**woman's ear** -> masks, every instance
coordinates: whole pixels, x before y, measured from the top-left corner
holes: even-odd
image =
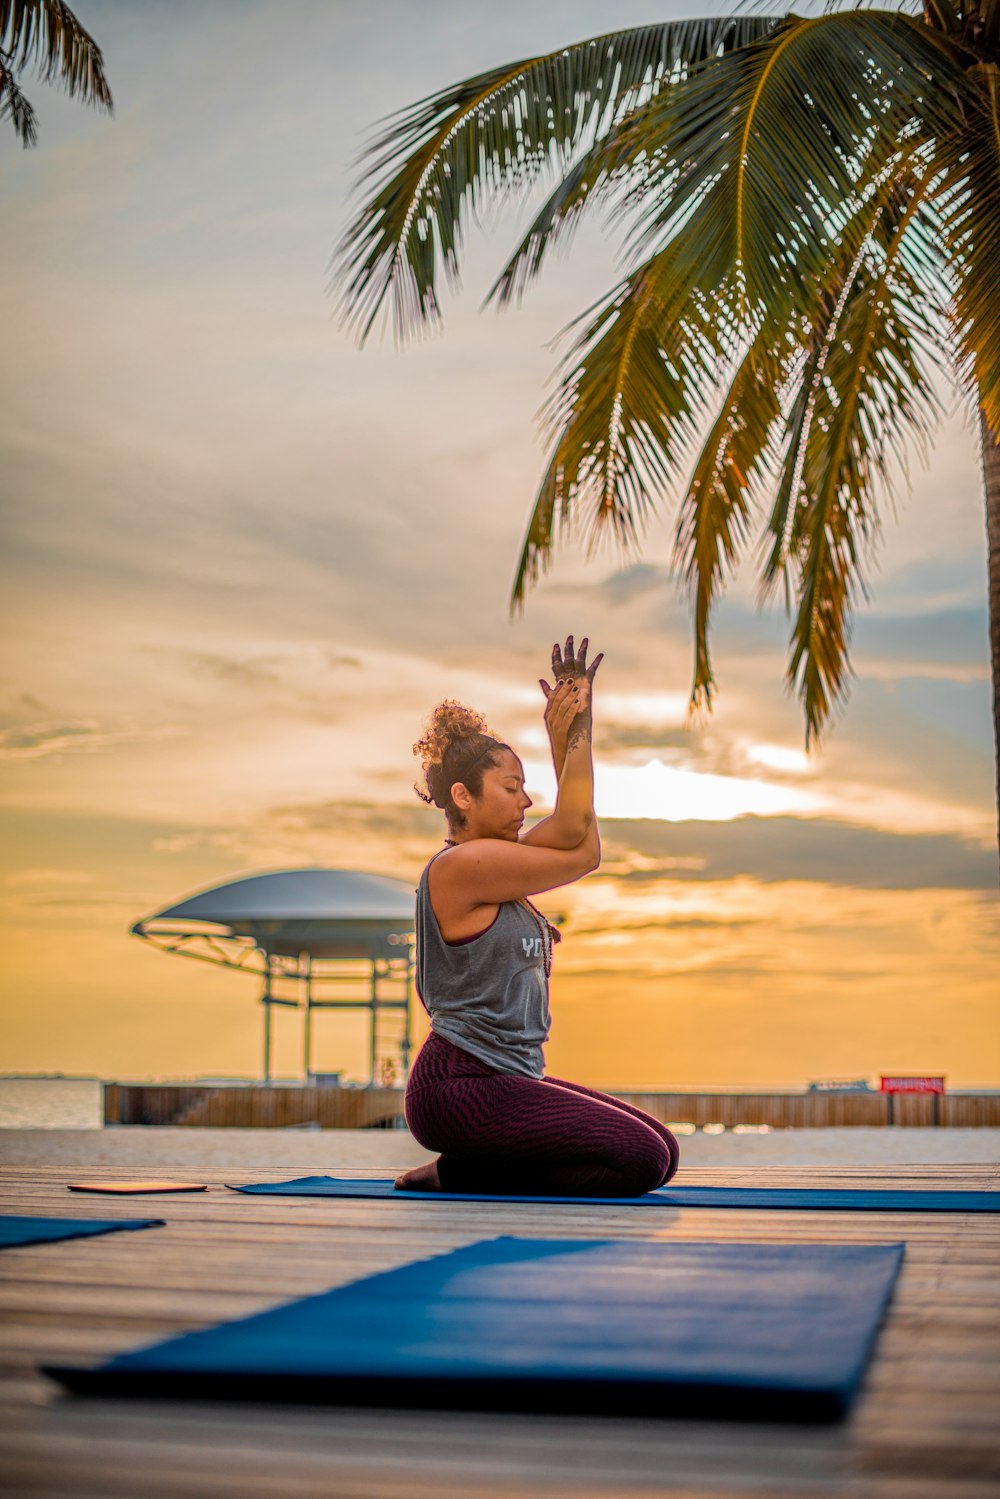
[[[452,801],[463,813],[468,811],[472,805],[473,799],[467,787],[461,782],[453,782],[450,791]]]

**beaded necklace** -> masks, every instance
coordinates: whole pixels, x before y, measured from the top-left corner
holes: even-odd
[[[542,949],[544,957],[544,968],[547,979],[551,974],[553,945],[563,940],[561,932],[549,922],[542,912],[537,909],[527,897],[519,897],[516,902],[529,912],[539,930],[542,940]],[[455,847],[459,846],[455,840],[445,839],[446,846]]]

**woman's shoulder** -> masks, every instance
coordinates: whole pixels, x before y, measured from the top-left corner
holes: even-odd
[[[426,863],[420,877],[419,887],[429,894],[433,891],[435,895],[452,887],[452,882],[450,878],[451,868],[454,864],[454,856],[458,850],[454,847],[449,846],[436,852]]]
[[[453,850],[447,847],[439,850],[425,863],[420,876],[420,883],[424,883],[427,879],[433,865],[444,856],[448,854]]]
[[[478,838],[447,846],[433,855],[424,867],[420,881],[428,886],[432,883],[436,889],[451,887],[459,891],[472,868],[489,867],[498,850],[502,851],[509,847],[506,840],[494,838]]]
[[[437,852],[426,864],[421,876],[421,884],[426,891],[433,894],[436,900],[443,896],[446,900],[463,905],[479,906],[518,905],[518,899],[490,900],[469,899],[469,878],[474,869],[490,868],[490,860],[500,852],[500,858],[510,847],[509,841],[495,838],[480,838],[449,846]]]

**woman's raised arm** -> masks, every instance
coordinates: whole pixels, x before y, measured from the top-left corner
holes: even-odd
[[[549,735],[558,782],[554,813],[522,835],[521,842],[532,846],[567,850],[575,848],[585,836],[594,818],[593,797],[594,791],[592,749],[593,725],[593,679],[604,653],[599,654],[588,669],[586,661],[589,640],[582,639],[578,652],[574,653],[573,636],[568,636],[564,652],[555,644],[552,659],[556,685],[552,690],[544,680],[540,684],[546,696],[545,722]]]
[[[599,867],[601,852],[596,819],[592,817],[584,838],[572,849],[533,847],[524,843],[492,838],[473,839],[460,844],[435,860],[436,883],[447,888],[454,903],[471,907],[518,899],[571,883]]]

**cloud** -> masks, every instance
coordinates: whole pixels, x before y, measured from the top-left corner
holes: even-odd
[[[162,725],[146,728],[105,729],[95,720],[65,723],[37,723],[0,731],[0,760],[22,760],[58,757],[70,752],[95,754],[121,744],[169,739],[186,732],[178,725]]]
[[[281,684],[280,668],[283,661],[282,656],[274,655],[242,659],[229,655],[189,652],[182,657],[193,671],[202,673],[239,689],[258,690],[262,687],[273,687]]]
[[[29,868],[6,876],[2,883],[12,888],[54,885],[88,884],[94,882],[95,876],[92,871],[64,868],[46,868]]]
[[[857,676],[950,678],[963,681],[984,680],[988,675],[988,610],[980,588],[970,589],[964,602],[936,606],[929,602],[918,608],[918,599],[908,599],[913,608],[891,611],[861,604],[851,617],[848,654]],[[712,612],[710,638],[715,663],[764,656],[776,666],[785,653],[793,622],[780,602],[757,606],[735,594],[722,594]],[[677,617],[676,580],[668,568],[641,562],[609,576],[596,585],[596,590],[615,606],[639,601],[653,617],[665,621]]]
[[[599,726],[599,746],[601,755],[612,758],[622,751],[650,749],[660,751],[676,749],[685,751],[686,758],[700,759],[701,749],[697,730],[692,727],[652,727],[616,722],[602,716]]]
[[[126,895],[104,897],[31,899],[25,900],[22,904],[25,909],[38,913],[53,912],[61,916],[87,916],[93,912],[104,913],[113,910],[117,912],[122,922],[126,921],[132,908],[131,899]]]
[[[67,724],[30,724],[18,729],[8,729],[0,733],[0,758],[35,758],[76,746],[78,741],[83,741],[82,748],[88,749],[101,739],[96,723],[79,722]]]
[[[872,658],[875,671],[885,673],[888,663],[899,663],[898,675],[918,676],[922,674],[942,676],[952,670],[960,680],[969,680],[970,669],[984,679],[987,675],[989,640],[988,613],[986,607],[977,603],[963,607],[927,608],[920,612],[882,613],[871,611],[859,616],[854,647],[857,669],[862,675],[868,671],[868,657]]]
[[[675,823],[602,821],[602,846],[613,861],[621,861],[636,853],[648,858],[694,856],[705,862],[684,872],[685,881],[716,881],[747,877],[768,883],[802,880],[863,888],[914,889],[926,888],[991,889],[996,885],[996,850],[955,834],[900,834],[837,821],[804,818],[747,816],[725,823]],[[614,877],[638,884],[651,877],[641,867]]]
[[[157,645],[139,646],[140,652],[170,665],[187,688],[191,679],[211,682],[212,690],[206,702],[216,710],[220,701],[217,686],[227,690],[224,700],[241,712],[249,705],[259,705],[263,711],[281,710],[323,725],[342,721],[350,704],[357,702],[359,683],[348,680],[354,672],[364,673],[366,663],[358,656],[343,655],[311,642],[301,649],[261,652],[248,648],[242,651],[208,652]],[[194,709],[194,698],[188,698],[188,709]],[[334,690],[333,681],[338,675],[341,679]],[[347,686],[341,675],[348,672]]]
[[[199,831],[152,837],[150,844],[152,852],[158,854],[175,854],[186,853],[195,848],[205,848],[211,845],[211,836]]]
[[[894,606],[888,613],[919,616],[928,611],[970,608],[972,602],[981,598],[985,580],[985,557],[982,550],[970,550],[959,555],[949,555],[945,547],[939,547],[935,555],[918,557],[899,563],[878,580],[875,592],[875,608],[882,609],[888,602]]]
[[[644,562],[638,562],[629,565],[611,574],[600,583],[599,588],[612,604],[619,605],[653,593],[661,593],[672,580],[672,575],[667,568]]]
[[[667,930],[704,930],[724,929],[727,933],[756,924],[751,918],[721,916],[717,918],[697,916],[665,915],[654,922],[640,917],[630,918],[626,915],[617,914],[613,936],[628,933],[629,939],[643,932],[661,932]],[[605,925],[573,922],[573,935],[587,935],[608,931]]]

